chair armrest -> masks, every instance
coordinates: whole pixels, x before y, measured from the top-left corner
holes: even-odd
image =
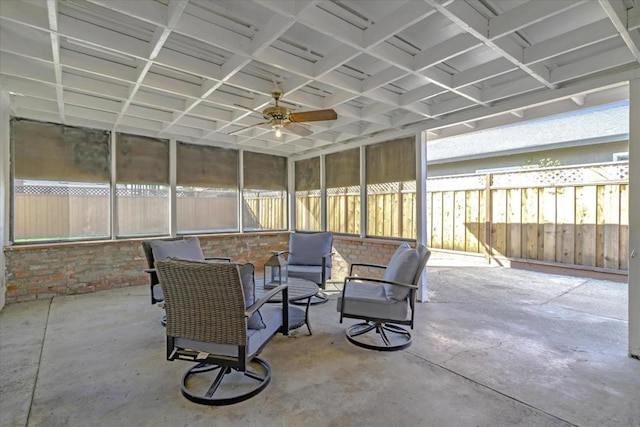
[[[214,260],[221,260],[229,262],[232,262],[232,258],[230,257],[204,257],[205,261]]]
[[[147,273],[152,274],[150,273],[155,273],[157,272],[155,268],[148,268],[143,270],[145,271],[143,272]]]
[[[349,276],[350,275],[352,275],[354,266],[369,267],[375,268],[386,269],[388,265],[369,263],[358,262],[350,264]]]
[[[278,256],[280,256],[286,254],[290,254],[290,251],[286,250],[288,251],[271,251],[272,254]]]
[[[288,285],[280,285],[275,288],[271,290],[267,293],[261,298],[248,308],[247,308],[245,312],[245,316],[249,317],[253,314],[262,306],[266,303],[275,295],[280,292],[283,292],[283,301],[288,301]]]
[[[417,290],[418,286],[416,285],[387,280],[376,278],[369,277],[351,276],[346,276],[344,284],[346,288],[347,282],[354,281],[371,282],[377,284],[390,284],[407,288]]]

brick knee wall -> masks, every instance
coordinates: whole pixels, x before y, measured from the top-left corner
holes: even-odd
[[[141,244],[142,239],[112,241],[63,243],[59,244],[8,247],[3,250],[6,258],[7,278],[6,304],[48,298],[60,295],[78,294],[122,287],[149,284],[149,277],[144,271],[147,266]],[[252,262],[256,267],[256,274],[261,275],[264,264],[274,250],[284,250],[288,248],[289,232],[266,232],[256,233],[198,236],[205,256],[229,256],[238,262]],[[334,236],[332,281],[341,283],[348,272],[348,264],[354,262],[367,262],[387,264],[399,242],[341,236]]]

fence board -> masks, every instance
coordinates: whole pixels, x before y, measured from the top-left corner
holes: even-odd
[[[506,247],[507,251],[506,255],[510,257],[515,257],[520,258],[522,255],[521,245],[522,233],[522,193],[521,189],[507,189],[507,203],[506,212],[507,220],[506,233],[507,245]]]
[[[605,195],[605,185],[598,185],[596,188],[596,267],[604,267],[604,233],[605,215],[604,211]]]
[[[479,202],[479,191],[470,190],[465,192],[465,222],[466,228],[465,251],[477,253],[481,251],[479,243],[480,235],[480,222],[479,211],[480,207]]]
[[[453,232],[454,228],[453,219],[453,212],[455,207],[454,202],[454,191],[447,191],[443,193],[442,206],[442,242],[443,248],[449,249],[453,249]]]
[[[433,193],[432,202],[432,235],[431,246],[435,248],[444,248],[442,235],[443,231],[443,192],[437,192]]]
[[[575,256],[575,262],[577,265],[596,266],[596,245],[597,241],[596,236],[596,230],[597,186],[580,186],[575,188],[575,199],[576,203],[575,216],[576,235],[574,248]]]
[[[620,186],[620,240],[619,252],[619,269],[624,270],[628,270],[629,266],[628,264],[629,258],[628,256],[629,252],[629,236],[628,232],[629,224],[629,186],[624,184]]]
[[[555,258],[556,262],[560,262],[566,264],[575,264],[574,250],[575,246],[575,187],[562,187],[557,189],[557,208],[556,219],[557,223],[556,238],[556,254]]]
[[[521,209],[522,231],[521,254],[523,258],[530,259],[538,259],[538,234],[539,202],[538,197],[539,193],[537,188],[524,188],[522,192],[521,201],[522,208]]]
[[[605,185],[604,202],[604,268],[618,269],[619,267],[620,213],[620,187],[617,185]]]
[[[454,200],[453,227],[453,250],[465,251],[466,235],[465,217],[466,213],[466,195],[464,191],[456,191],[453,196]]]
[[[503,189],[499,189],[490,191],[492,196],[491,215],[492,213],[491,224],[491,246],[494,255],[505,256],[507,252],[506,249],[506,227],[507,197],[507,191]]]
[[[556,240],[555,236],[556,230],[556,188],[543,188],[539,200],[540,201],[542,228],[542,260],[549,262],[555,262],[555,252]]]

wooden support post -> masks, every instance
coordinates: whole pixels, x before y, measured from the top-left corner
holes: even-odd
[[[629,301],[629,355],[636,358],[640,358],[640,221],[637,220],[640,216],[640,120],[637,119],[640,115],[640,79],[630,80],[629,132],[629,218],[634,218],[629,223],[629,273],[628,277]]]

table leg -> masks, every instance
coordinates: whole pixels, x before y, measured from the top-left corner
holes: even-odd
[[[307,326],[309,333],[309,335],[312,335],[312,331],[309,320],[309,310],[311,303],[311,298],[313,297],[309,297],[307,300],[306,308],[305,313],[305,322]]]

